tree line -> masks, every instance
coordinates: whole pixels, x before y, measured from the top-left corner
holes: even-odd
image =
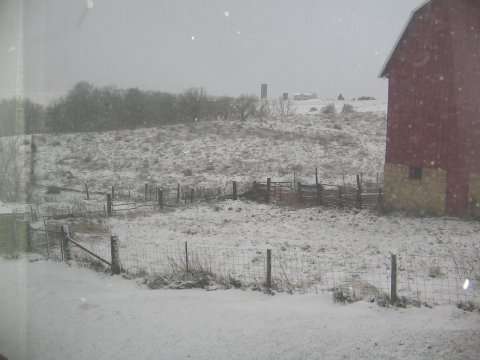
[[[217,97],[209,96],[203,88],[190,88],[179,94],[155,91],[142,91],[137,88],[119,89],[113,86],[97,87],[85,81],[81,81],[75,85],[63,96],[46,106],[35,103],[27,99],[21,99],[15,98],[0,100],[0,118],[2,126],[0,136],[13,135],[19,132],[18,119],[24,117],[24,130],[27,134],[39,132],[77,132],[100,131],[153,126],[176,123],[218,119],[225,119],[236,118],[244,120],[251,116],[264,115],[265,111],[265,103],[261,103],[256,95],[242,95],[236,98],[227,96]]]

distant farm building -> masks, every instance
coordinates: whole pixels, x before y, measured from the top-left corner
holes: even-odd
[[[293,95],[293,97],[294,101],[298,101],[315,99],[317,98],[317,94],[315,93],[297,93]]]
[[[381,72],[381,76],[389,79],[389,97],[386,154],[384,173],[385,185],[384,191],[386,205],[394,208],[434,214],[455,216],[480,215],[480,0],[432,0],[425,3],[414,11],[403,33]]]

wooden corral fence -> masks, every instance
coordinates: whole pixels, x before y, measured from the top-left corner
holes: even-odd
[[[146,183],[141,190],[142,196],[138,196],[138,191],[134,192],[128,190],[128,195],[123,191],[119,191],[116,187],[112,186],[112,192],[106,195],[106,210],[107,216],[111,216],[117,212],[134,210],[144,208],[151,208],[162,209],[166,207],[177,206],[183,204],[187,204],[198,201],[207,202],[229,199],[238,200],[238,184],[234,180],[230,186],[206,188],[182,186],[178,183],[176,187],[162,187],[156,184]]]
[[[316,204],[331,207],[370,208],[378,208],[382,203],[383,194],[382,189],[378,184],[371,184],[367,187],[363,187],[361,183],[360,176],[357,176],[357,186],[336,185],[319,183],[317,179],[316,184],[306,184],[299,182],[294,183],[290,182],[275,182],[268,178],[266,182],[254,182],[251,191],[246,194],[246,197],[256,200],[284,204],[304,203],[309,204]]]
[[[299,181],[294,177],[294,181],[273,181],[268,177],[266,182],[238,183],[234,181],[223,186],[199,187],[183,186],[179,184],[172,186],[164,186],[153,183],[145,183],[132,186],[118,185],[111,186],[104,192],[93,192],[85,184],[84,189],[85,196],[83,200],[77,200],[73,203],[45,205],[40,208],[36,205],[31,205],[31,221],[54,219],[62,219],[74,217],[103,216],[111,216],[124,212],[137,210],[144,211],[148,209],[154,210],[183,205],[195,202],[212,202],[231,199],[245,198],[258,201],[286,204],[296,204],[300,203],[333,207],[377,208],[382,206],[383,195],[381,186],[377,183],[364,184],[361,175],[357,177],[357,186],[345,185],[335,185],[320,182],[316,171],[314,184],[310,184]]]

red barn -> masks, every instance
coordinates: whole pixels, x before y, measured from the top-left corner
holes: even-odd
[[[480,215],[480,0],[430,0],[415,10],[380,75],[389,79],[389,87],[386,158],[384,171],[386,204],[393,208],[443,215],[459,216]]]

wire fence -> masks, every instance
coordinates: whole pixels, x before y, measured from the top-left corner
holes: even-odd
[[[444,257],[403,254],[399,256],[395,271],[397,277],[392,280],[392,255],[383,255],[353,256],[344,254],[306,251],[292,251],[270,250],[271,257],[270,264],[271,287],[281,291],[308,293],[322,293],[343,290],[355,297],[366,298],[386,298],[392,295],[392,281],[395,281],[396,297],[405,301],[415,301],[431,305],[444,304],[456,304],[462,302],[480,303],[480,260],[473,255]],[[143,244],[120,241],[120,259],[122,268],[127,271],[139,274],[151,274],[184,271],[199,271],[238,281],[245,286],[255,285],[264,286],[268,283],[269,262],[267,249],[246,249],[197,246],[189,243],[172,245],[168,244]]]
[[[287,251],[282,249],[209,247],[188,243],[167,244],[120,240],[113,236],[118,244],[117,256],[120,269],[133,276],[185,274],[199,274],[223,283],[227,282],[246,288],[251,287],[272,289],[294,293],[340,293],[347,299],[390,300],[394,299],[401,303],[424,304],[430,306],[441,304],[480,304],[480,250],[452,252],[451,256],[433,256],[403,253],[399,255],[348,255],[340,253],[330,253],[306,249],[302,251]],[[105,270],[114,263],[112,240],[107,237],[89,239],[71,234],[67,257],[65,246],[65,234],[58,230],[44,229],[31,229],[28,248],[49,258],[60,261],[70,258],[85,266]]]
[[[54,229],[30,229],[30,236],[28,240],[29,245],[27,246],[28,250],[42,255],[46,258],[58,261],[65,261],[68,257],[75,261],[82,266],[94,268],[98,270],[103,270],[107,269],[106,264],[86,251],[89,251],[108,262],[111,262],[111,247],[110,242],[107,238],[93,239],[78,239],[73,236],[74,239],[70,238],[68,245],[68,256],[66,253],[65,235],[58,227]],[[84,249],[74,244],[76,243],[80,244]]]

